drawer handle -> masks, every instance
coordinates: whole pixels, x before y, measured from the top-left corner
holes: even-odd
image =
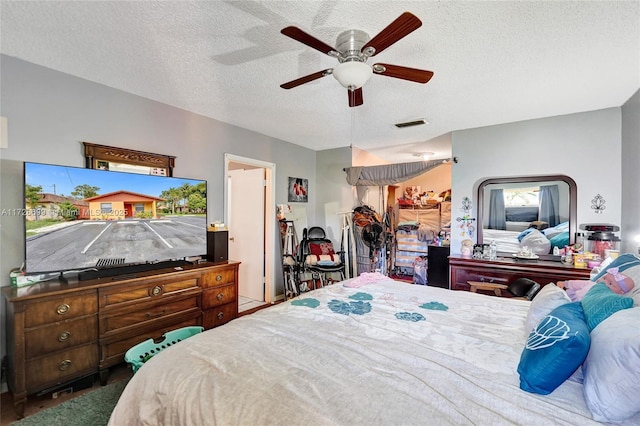
[[[166,310],[163,310],[158,313],[154,313],[148,312],[146,313],[146,317],[149,318],[161,316],[165,314],[166,312]]]
[[[220,293],[216,296],[219,301],[220,301],[224,298],[224,294],[222,293]]]
[[[217,318],[220,320],[222,320],[224,316],[224,313],[223,312],[219,312],[217,315]]]
[[[150,295],[153,296],[157,296],[161,294],[162,292],[162,287],[158,286],[154,286],[150,291]]]
[[[72,364],[71,360],[68,359],[63,361],[59,364],[59,370],[64,371],[68,369],[71,365]]]
[[[216,275],[215,281],[216,280],[218,282],[222,281],[223,277],[221,274],[220,274]]]
[[[58,335],[58,339],[56,339],[60,342],[64,342],[66,341],[70,338],[71,334],[69,331],[63,331]]]
[[[70,306],[67,304],[60,304],[56,309],[56,313],[60,315],[63,315],[68,313],[70,309]]]

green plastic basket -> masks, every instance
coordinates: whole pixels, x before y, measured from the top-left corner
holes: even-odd
[[[204,328],[200,326],[191,326],[174,330],[163,334],[162,339],[156,343],[153,339],[149,339],[134,346],[125,353],[125,361],[131,365],[134,373],[151,358],[159,353],[163,350],[175,344],[192,336],[202,332]]]

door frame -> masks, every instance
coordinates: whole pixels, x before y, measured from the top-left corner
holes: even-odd
[[[224,198],[225,202],[224,215],[224,223],[229,223],[229,212],[230,206],[229,199],[230,195],[228,185],[229,163],[238,163],[265,169],[265,209],[264,213],[265,217],[264,227],[265,243],[265,257],[264,261],[265,269],[265,303],[272,303],[276,299],[275,290],[275,271],[276,259],[275,255],[276,239],[276,214],[275,187],[276,165],[272,163],[226,153],[224,155],[225,162],[224,167]]]

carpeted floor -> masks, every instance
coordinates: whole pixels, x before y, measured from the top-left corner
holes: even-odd
[[[55,406],[36,413],[13,423],[12,426],[102,426],[107,424],[111,414],[121,394],[129,379],[123,379],[80,396],[69,400]]]

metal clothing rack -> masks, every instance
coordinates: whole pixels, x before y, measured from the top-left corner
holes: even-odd
[[[300,290],[298,277],[299,271],[299,266],[297,260],[297,251],[299,243],[295,229],[294,221],[290,220],[281,221],[286,225],[283,241],[282,262],[283,260],[284,296],[285,300],[298,296],[300,294]]]
[[[357,276],[357,262],[353,261],[356,251],[356,247],[353,232],[353,226],[352,219],[353,211],[346,212],[335,213],[342,216],[341,223],[340,251],[343,253],[344,275],[346,279]]]

